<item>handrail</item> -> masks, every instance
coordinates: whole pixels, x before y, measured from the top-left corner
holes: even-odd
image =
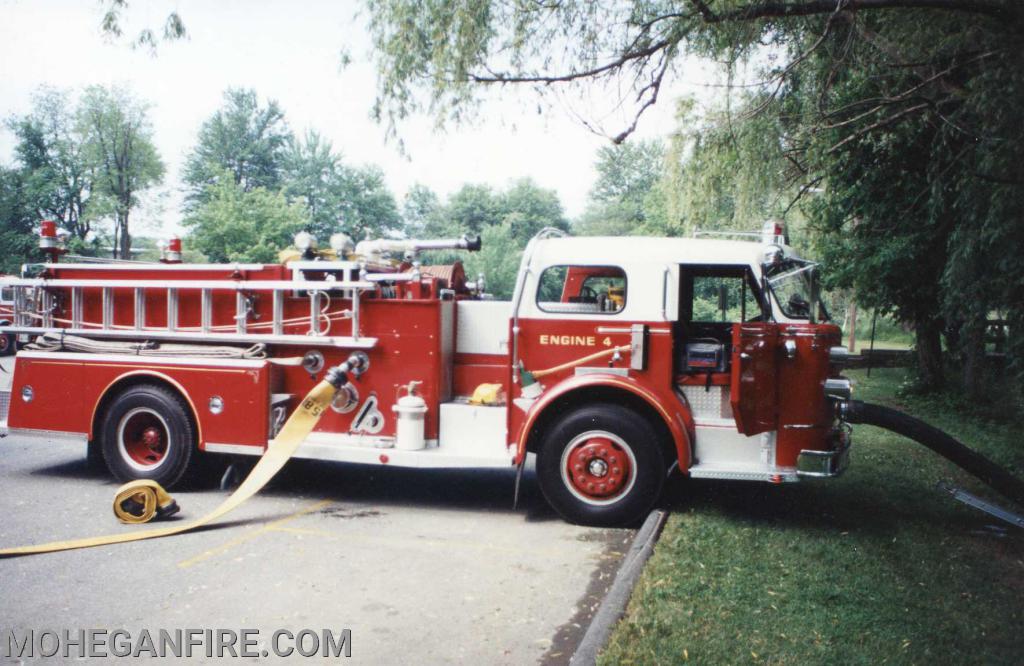
[[[89,288],[122,288],[187,289],[203,290],[204,289],[240,291],[290,291],[294,290],[317,291],[325,291],[339,289],[355,289],[364,291],[375,289],[376,285],[369,281],[348,281],[234,280],[122,280],[63,278],[48,279],[44,278],[0,278],[0,287],[68,288],[72,287]]]

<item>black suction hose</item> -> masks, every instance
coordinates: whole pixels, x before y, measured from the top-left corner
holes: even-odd
[[[1024,505],[1024,482],[1012,475],[1007,471],[944,432],[920,420],[885,406],[854,400],[839,403],[839,417],[850,423],[859,423],[877,426],[897,433],[918,442],[971,474],[1002,494],[1018,503]]]

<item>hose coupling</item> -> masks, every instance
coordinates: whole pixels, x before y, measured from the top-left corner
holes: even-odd
[[[339,389],[350,381],[349,376],[350,372],[354,377],[358,377],[368,369],[369,363],[369,358],[365,352],[359,351],[351,353],[346,361],[338,365],[327,370],[324,378],[337,389]]]

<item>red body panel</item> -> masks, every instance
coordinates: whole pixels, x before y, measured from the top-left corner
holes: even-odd
[[[801,449],[823,450],[828,448],[828,435],[833,425],[834,414],[824,392],[824,381],[830,376],[829,349],[841,343],[841,332],[837,326],[828,324],[779,324],[778,343],[781,347],[789,339],[797,345],[795,358],[780,357],[777,366],[778,398],[778,431],[776,443],[776,464],[780,466],[794,466]]]
[[[456,354],[453,372],[453,396],[471,396],[477,386],[484,383],[501,384],[507,396],[508,392],[509,368],[509,359],[507,355],[484,354]]]
[[[618,361],[609,356],[588,364],[588,368],[614,368],[626,371],[626,376],[611,374],[576,375],[576,368],[567,368],[538,380],[548,389],[527,414],[518,409],[511,409],[509,415],[509,440],[518,444],[518,456],[522,457],[531,425],[550,402],[570,391],[587,387],[606,386],[631,392],[645,399],[661,414],[673,436],[683,470],[688,463],[690,454],[688,430],[692,431],[692,418],[673,390],[673,342],[670,324],[663,322],[647,322],[647,363],[644,370],[630,369],[630,355],[628,351],[620,352]],[[528,371],[535,372],[572,362],[596,352],[630,344],[630,325],[634,322],[589,320],[520,319],[519,347],[521,360]],[[511,398],[518,397],[519,385],[513,385]]]
[[[262,446],[266,444],[269,425],[268,399],[269,395],[269,372],[267,364],[252,362],[250,367],[225,367],[198,361],[186,364],[161,362],[155,359],[139,359],[110,361],[76,358],[60,355],[53,358],[34,358],[20,353],[16,362],[8,424],[10,428],[35,429],[85,434],[91,439],[94,435],[93,416],[102,399],[121,380],[142,375],[165,381],[176,387],[189,402],[199,429],[201,442],[235,443]],[[206,404],[214,394],[224,399],[224,411],[217,415],[211,414]],[[20,398],[22,387],[31,386],[35,398],[27,404]]]

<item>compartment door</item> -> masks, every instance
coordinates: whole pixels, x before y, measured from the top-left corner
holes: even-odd
[[[777,417],[777,326],[771,322],[738,323],[733,326],[730,400],[738,430],[748,436],[776,429]]]

